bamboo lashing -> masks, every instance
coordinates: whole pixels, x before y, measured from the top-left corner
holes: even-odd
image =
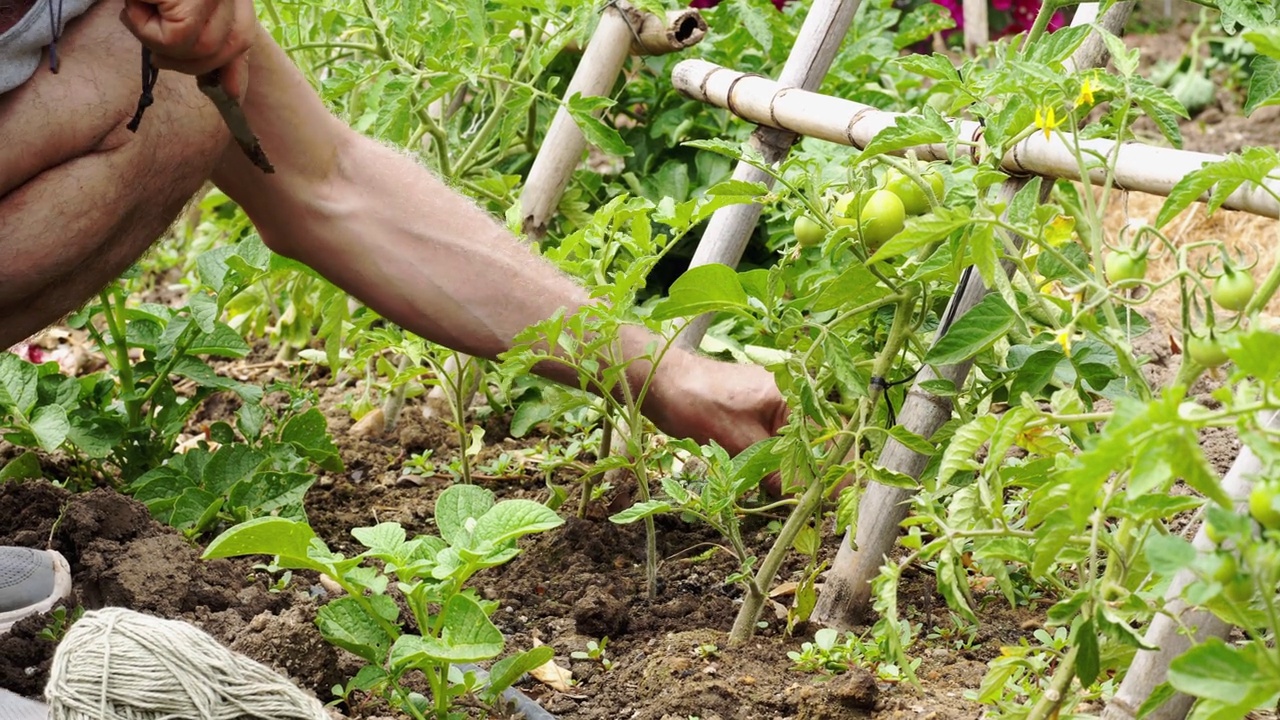
[[[883,111],[857,102],[810,92],[757,76],[738,72],[701,60],[685,60],[675,66],[672,76],[674,86],[687,96],[730,111],[745,120],[847,146],[863,148],[881,131],[895,125],[902,113]],[[1135,142],[1122,144],[1117,155],[1113,184],[1116,188],[1167,197],[1176,182],[1205,164],[1223,160],[1220,155],[1158,147]],[[1082,180],[1077,158],[1061,133],[1051,130],[1049,140],[1039,131],[1013,146],[1001,159],[1001,168],[1013,176],[1038,175],[1053,179]],[[1262,188],[1244,185],[1229,196],[1222,207],[1268,217],[1280,217],[1280,205]],[[975,144],[958,146],[957,153],[973,155],[981,152],[981,125],[975,121],[951,120],[958,137]],[[1083,155],[1109,157],[1115,148],[1116,141],[1097,139],[1079,141]],[[950,161],[945,144],[933,144],[912,148],[920,159]],[[1096,186],[1106,181],[1106,169],[1097,165],[1089,170],[1089,181]],[[1280,181],[1267,183],[1273,190],[1280,191]]]

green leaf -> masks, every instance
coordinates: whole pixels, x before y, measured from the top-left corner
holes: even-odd
[[[894,40],[895,48],[901,50],[928,38],[936,33],[955,27],[955,21],[947,10],[934,2],[920,4],[900,21]],[[930,58],[940,58],[936,54]]]
[[[912,54],[896,58],[893,62],[906,71],[941,81],[960,82],[960,76],[949,58],[938,53],[934,53],[930,55]]]
[[[442,628],[439,639],[406,634],[397,639],[391,648],[390,661],[393,669],[403,669],[416,666],[424,660],[439,663],[477,662],[490,659],[501,653],[504,642],[501,632],[489,619],[479,604],[468,596],[459,594],[448,598],[440,617]]]
[[[672,511],[672,506],[667,501],[659,500],[650,500],[637,503],[626,509],[611,516],[608,520],[617,524],[629,524],[645,518]]]
[[[1229,28],[1225,21],[1230,20],[1250,29],[1264,28],[1274,20],[1276,12],[1274,6],[1270,2],[1260,3],[1255,0],[1218,0],[1217,5],[1222,14],[1223,28]]]
[[[883,292],[882,286],[878,285],[878,279],[861,263],[853,263],[837,276],[824,284],[814,303],[813,310],[817,312],[841,309],[851,309],[862,305],[880,296]]]
[[[1182,138],[1178,123],[1179,118],[1186,119],[1190,116],[1186,109],[1176,97],[1167,90],[1156,86],[1140,76],[1135,76],[1129,79],[1131,89],[1136,103],[1155,123],[1174,148],[1182,148]]]
[[[213,333],[219,313],[216,300],[206,293],[197,291],[191,294],[188,300],[187,305],[193,319],[199,329],[205,333]]]
[[[1280,690],[1280,678],[1262,667],[1243,650],[1233,648],[1217,637],[1210,637],[1173,660],[1169,666],[1168,681],[1178,691],[1201,698],[1215,700],[1234,706],[1249,697],[1256,697],[1259,703]]]
[[[623,139],[617,130],[607,125],[597,117],[597,112],[615,105],[611,98],[589,96],[585,97],[580,94],[574,94],[568,101],[565,106],[588,142],[605,152],[617,156],[630,156],[633,152],[631,147]]]
[[[31,451],[27,451],[0,467],[0,483],[16,480],[39,479],[43,477],[43,472],[37,455]]]
[[[885,128],[876,134],[859,156],[859,163],[878,155],[921,145],[942,143],[955,138],[955,131],[937,111],[926,105],[922,109],[923,115],[900,115],[893,126]]]
[[[11,352],[0,352],[0,404],[9,406],[24,416],[31,411],[37,400],[38,375],[36,367]]]
[[[1076,644],[1077,652],[1077,659],[1076,674],[1083,686],[1087,688],[1092,685],[1100,674],[1101,666],[1101,657],[1097,634],[1093,620],[1089,619],[1082,623],[1077,630]]]
[[[1260,107],[1280,103],[1280,60],[1262,55],[1257,55],[1250,64],[1250,78],[1247,98],[1244,109],[1246,116],[1250,115]]]
[[[657,305],[652,314],[653,319],[662,320],[684,317],[691,317],[710,312],[741,311],[748,307],[748,299],[735,270],[723,264],[711,263],[689,269],[671,285],[669,297]]]
[[[60,405],[45,405],[35,409],[29,420],[29,428],[43,450],[50,452],[58,449],[66,439],[71,429],[66,409]]]
[[[989,293],[977,305],[960,317],[926,354],[925,363],[937,366],[954,364],[970,358],[989,347],[1006,334],[1015,322],[1016,315],[998,294]]]
[[[935,212],[911,218],[907,221],[904,229],[881,246],[867,261],[869,265],[910,252],[919,247],[942,240],[958,229],[969,225],[973,222],[968,216],[967,210],[963,212],[939,208]]]
[[[498,503],[479,518],[472,533],[473,544],[488,542],[498,545],[526,535],[550,530],[560,526],[564,522],[555,511],[538,502],[522,499],[510,499]]]
[[[1237,336],[1237,343],[1227,347],[1226,352],[1234,362],[1238,372],[1260,379],[1280,378],[1280,333],[1255,328],[1251,332]]]
[[[1145,700],[1139,708],[1136,717],[1137,720],[1141,720],[1159,708],[1178,694],[1176,690],[1166,681],[1157,686],[1150,696]]]
[[[202,485],[207,489],[220,494],[225,492],[236,483],[251,477],[258,468],[267,458],[267,454],[248,445],[242,443],[224,445],[213,453],[201,474]]]
[[[1043,34],[1029,49],[1026,55],[1027,60],[1051,66],[1059,65],[1069,57],[1080,45],[1093,29],[1088,25],[1077,25],[1061,29],[1055,32]]]
[[[1153,535],[1146,541],[1145,554],[1148,562],[1154,571],[1163,575],[1170,576],[1181,570],[1193,565],[1197,557],[1197,553],[1193,546],[1181,537],[1170,535]]]
[[[362,658],[371,664],[382,665],[393,642],[376,618],[370,616],[357,600],[349,596],[344,596],[327,603],[317,610],[316,625],[327,641]]]
[[[187,353],[191,355],[210,355],[227,358],[236,359],[245,357],[251,349],[239,333],[223,322],[214,322],[211,332],[199,332],[187,348]]]
[[[330,472],[342,472],[343,465],[337,448],[329,434],[324,416],[318,409],[312,408],[290,419],[281,431],[281,441],[292,444],[300,450],[304,456]]]
[[[734,19],[742,24],[749,34],[766,53],[773,48],[774,37],[770,24],[769,17],[775,10],[762,3],[745,0],[732,0],[732,10]]]
[[[935,454],[937,450],[931,442],[921,436],[910,431],[906,428],[900,425],[895,425],[887,433],[906,448],[918,454],[929,457]]]
[[[278,517],[264,517],[248,521],[227,529],[209,544],[202,555],[203,559],[225,558],[252,555],[278,556],[280,567],[310,569],[331,574],[332,566],[318,561],[310,557],[309,550],[314,547],[328,552],[307,523]]]
[[[440,536],[452,546],[467,546],[472,532],[467,527],[468,519],[477,522],[494,506],[494,493],[475,485],[451,485],[437,497],[434,513]]]
[[[315,475],[306,472],[265,470],[232,485],[227,495],[228,505],[234,508],[244,509],[247,516],[274,514],[302,519],[301,509],[305,495],[316,479]]]
[[[551,646],[542,645],[494,663],[490,670],[488,685],[482,695],[485,702],[493,703],[500,697],[502,692],[511,686],[527,673],[549,662],[554,658],[555,652]]]
[[[379,554],[398,555],[406,541],[406,533],[404,529],[399,523],[391,522],[384,522],[372,527],[355,528],[351,530],[352,536],[366,548]]]
[[[938,470],[937,481],[940,485],[946,483],[955,473],[976,471],[980,466],[975,458],[979,449],[990,440],[995,431],[998,420],[994,415],[982,414],[958,428],[952,437],[945,450]]]

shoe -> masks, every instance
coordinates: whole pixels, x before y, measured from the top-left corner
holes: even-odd
[[[58,602],[69,595],[71,588],[71,574],[69,565],[62,555],[54,551],[43,551],[22,547],[0,546],[0,635],[6,633],[14,623],[30,615],[46,612]]]
[[[0,720],[50,720],[50,709],[48,705],[22,697],[0,687]]]

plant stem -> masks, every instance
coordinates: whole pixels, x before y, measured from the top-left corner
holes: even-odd
[[[729,637],[729,645],[740,646],[751,638],[767,595],[767,590],[800,531],[821,504],[825,487],[824,474],[819,473],[810,481],[809,486],[779,532],[778,536],[756,574],[754,582],[738,613]],[[855,436],[851,433],[842,438],[832,457],[843,457],[852,446]]]
[[[135,397],[136,389],[132,365],[129,356],[126,332],[127,328],[124,312],[124,301],[122,297],[114,307],[111,301],[112,294],[106,289],[98,294],[103,304],[104,316],[111,334],[112,349],[115,353],[116,369],[125,399],[125,404],[130,430],[137,429],[141,422],[142,399]]]
[[[1054,673],[1049,686],[1037,701],[1027,716],[1027,720],[1048,720],[1052,718],[1056,718],[1063,700],[1075,677],[1075,668],[1079,646],[1073,646],[1066,656],[1062,658]]]
[[[394,429],[404,404],[408,383],[402,382],[391,389],[384,400],[382,408],[385,424],[385,430],[389,432]],[[411,362],[408,354],[402,354],[397,363],[397,375],[404,373],[408,368]]]
[[[598,457],[602,459],[611,454],[614,430],[614,423],[610,414],[606,411],[602,419],[600,448]],[[577,516],[580,520],[585,518],[590,499],[596,487],[596,475],[590,475],[583,481]]]

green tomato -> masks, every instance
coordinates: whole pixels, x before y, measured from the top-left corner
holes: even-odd
[[[1205,336],[1191,335],[1187,344],[1186,351],[1195,362],[1205,368],[1216,368],[1225,364],[1230,359],[1222,346],[1220,337],[1212,334]]]
[[[1280,504],[1276,501],[1280,493],[1280,482],[1272,481],[1257,483],[1250,492],[1248,503],[1250,513],[1254,520],[1266,529],[1273,530],[1280,530]]]
[[[1239,575],[1239,570],[1235,555],[1228,553],[1221,553],[1217,555],[1219,561],[1212,575],[1212,579],[1224,585],[1226,585],[1237,579]]]
[[[868,250],[873,251],[904,228],[905,224],[905,209],[901,200],[893,193],[887,190],[877,190],[864,195],[860,198],[854,195],[842,196],[836,205],[836,225],[858,226],[858,235]]]
[[[1144,279],[1147,271],[1147,258],[1126,249],[1109,252],[1104,261],[1104,268],[1107,279],[1113,283],[1117,283]]]
[[[1229,582],[1224,582],[1224,594],[1231,600],[1240,603],[1249,603],[1253,598],[1255,589],[1254,584],[1250,577],[1246,575],[1238,575]]]
[[[800,247],[812,247],[822,242],[826,235],[826,229],[819,223],[807,215],[800,215],[794,221],[793,230]]]
[[[1251,273],[1232,269],[1228,267],[1221,276],[1215,280],[1211,293],[1212,299],[1216,304],[1225,309],[1239,312],[1245,309],[1254,295],[1255,283]]]
[[[924,190],[913,180],[895,169],[890,169],[886,175],[886,188],[898,196],[903,204],[906,214],[910,216],[916,216],[924,214],[930,211],[932,207]],[[935,171],[927,171],[921,176],[929,185],[934,196],[941,202],[945,190],[945,184],[941,174]]]
[[[1227,538],[1226,534],[1219,528],[1211,522],[1206,521],[1204,524],[1204,530],[1207,539],[1216,546],[1221,545]]]

